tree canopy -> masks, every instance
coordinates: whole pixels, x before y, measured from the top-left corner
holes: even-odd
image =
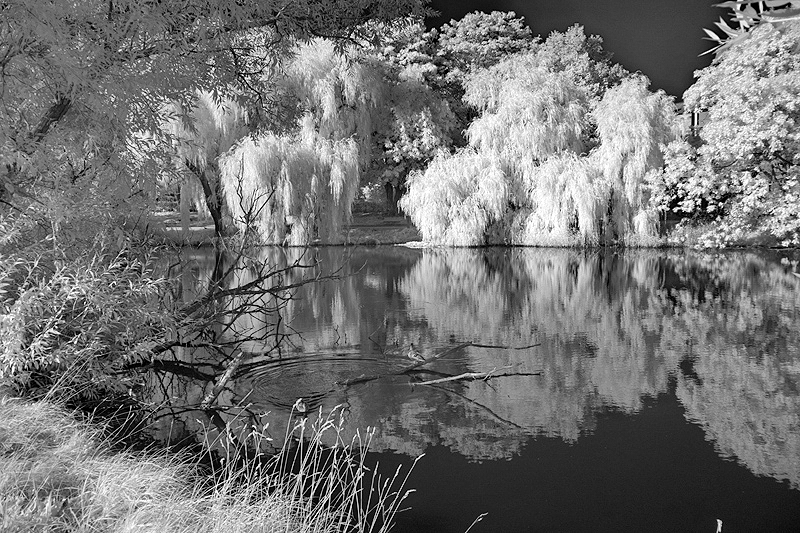
[[[243,231],[252,226],[257,228],[261,242],[273,244],[306,245],[319,238],[327,243],[340,242],[343,223],[349,219],[362,170],[369,164],[374,119],[379,105],[384,99],[385,88],[380,69],[353,51],[337,51],[331,40],[317,39],[300,47],[288,65],[284,82],[295,97],[299,113],[297,128],[283,133],[265,131],[242,140],[220,159],[222,189],[234,223]]]
[[[567,33],[552,33],[544,43],[527,52],[510,56],[496,65],[470,74],[466,80],[465,101],[480,113],[467,130],[469,146],[452,154],[440,154],[425,171],[412,174],[408,194],[401,204],[428,241],[443,244],[467,245],[496,244],[595,244],[607,241],[629,241],[654,235],[656,214],[650,210],[645,177],[663,164],[659,146],[675,137],[673,102],[663,93],[649,93],[646,78],[625,73],[620,67],[611,64],[597,37],[586,37],[581,27],[572,27]]]
[[[65,173],[67,180],[99,172],[112,162],[117,165],[112,174],[133,174],[143,163],[130,154],[130,144],[139,144],[139,153],[148,151],[147,144],[132,132],[156,130],[162,119],[162,107],[166,100],[189,104],[198,89],[217,94],[236,90],[237,97],[258,102],[262,95],[257,81],[274,69],[294,40],[321,35],[343,39],[355,38],[367,20],[389,21],[401,13],[424,14],[422,3],[415,0],[365,0],[335,4],[313,0],[282,0],[224,3],[208,0],[146,2],[86,0],[75,2],[42,2],[27,0],[3,2],[0,42],[2,53],[2,101],[0,108],[0,143],[3,147],[2,200],[6,202],[35,183],[53,188]],[[158,162],[146,157],[145,165]]]
[[[475,70],[489,67],[496,64],[510,55],[528,50],[537,43],[538,39],[534,38],[523,17],[517,17],[513,11],[506,12],[494,11],[490,13],[475,11],[458,20],[452,20],[442,26],[438,33],[437,63],[445,70],[443,74],[447,80],[462,81],[466,75]]]
[[[707,244],[723,245],[732,240],[744,239],[764,232],[780,243],[797,245],[800,228],[797,207],[800,203],[800,133],[800,21],[779,24],[763,23],[752,30],[750,38],[738,44],[735,50],[721,54],[713,64],[697,73],[697,82],[683,95],[688,109],[708,110],[708,117],[699,133],[701,145],[695,148],[684,143],[672,146],[667,163],[664,187],[667,192],[662,200],[665,205],[700,219],[719,223],[718,227],[707,235]]]

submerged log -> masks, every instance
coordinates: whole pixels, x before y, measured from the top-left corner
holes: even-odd
[[[469,372],[456,375],[427,381],[415,382],[409,383],[412,385],[429,385],[462,380],[474,380],[481,379],[486,381],[492,378],[514,376],[537,376],[541,375],[541,372],[526,373],[503,373],[499,374],[495,373],[496,369],[491,370],[493,371],[485,372]]]
[[[512,349],[520,350],[534,347],[539,345],[539,343],[521,347],[514,347],[494,345],[486,345],[470,342],[466,342],[451,347],[425,360],[406,366],[396,371],[369,375],[364,374],[358,377],[337,382],[337,384],[344,387],[376,380],[385,377],[395,376],[407,374],[433,362],[460,349],[470,346],[489,348]],[[478,377],[486,377],[485,374],[477,373],[467,373],[459,376],[453,376],[441,379],[448,381],[453,381],[459,379],[470,379],[471,374],[481,375]],[[504,375],[540,375],[540,373],[524,374],[526,373],[502,374]],[[499,375],[494,376],[499,378]]]
[[[337,382],[339,386],[349,386],[376,380],[385,377],[402,375],[419,368],[443,357],[453,352],[471,345],[473,343],[467,342],[449,348],[430,358],[402,368],[396,371],[369,375],[363,375],[350,379]]]

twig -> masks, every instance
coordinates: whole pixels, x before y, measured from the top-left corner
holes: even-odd
[[[409,382],[410,385],[429,385],[461,380],[471,379],[473,380],[478,379],[482,379],[491,377],[493,371],[488,372],[469,372],[449,377],[419,382]]]
[[[517,376],[537,376],[541,375],[541,372],[526,373],[509,373],[495,374],[496,368],[488,372],[469,372],[443,378],[420,382],[412,382],[411,385],[428,385],[470,379],[474,380],[479,379],[487,380],[498,377]]]
[[[469,533],[473,526],[477,524],[478,522],[483,521],[481,520],[489,514],[487,513],[482,513],[477,517],[467,529],[465,533]]]

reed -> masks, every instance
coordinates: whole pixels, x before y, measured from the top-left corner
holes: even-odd
[[[6,399],[0,400],[0,449],[5,461],[0,477],[0,527],[4,532],[73,531],[134,531],[168,533],[223,532],[328,532],[341,531],[386,532],[408,492],[401,492],[407,477],[399,472],[383,481],[371,476],[364,461],[369,434],[345,445],[340,438],[339,414],[334,412],[314,424],[291,428],[304,444],[301,455],[286,447],[270,461],[227,462],[210,476],[188,457],[161,451],[113,452],[99,430],[70,416],[64,410],[47,403],[28,404]],[[323,437],[333,431],[336,445],[323,448]]]

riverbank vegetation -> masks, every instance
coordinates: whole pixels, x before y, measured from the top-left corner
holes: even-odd
[[[337,441],[337,413],[332,413],[305,428],[305,421],[290,429],[301,441],[300,449],[287,445],[273,458],[251,457],[247,463],[235,462],[202,465],[196,458],[151,450],[142,452],[110,450],[114,443],[97,428],[79,421],[52,404],[0,400],[0,450],[5,464],[0,475],[0,524],[4,532],[85,531],[100,528],[104,531],[203,532],[318,532],[337,531],[386,532],[405,497],[401,472],[383,481],[373,476],[363,462],[370,435],[353,442]],[[320,443],[332,432],[338,445],[326,453]]]
[[[700,238],[700,244],[716,247],[739,243],[764,244],[795,247],[800,245],[800,218],[797,213],[800,200],[800,21],[779,25],[766,24],[756,27],[745,41],[720,56],[712,65],[698,73],[697,81],[684,95],[686,108],[707,110],[708,115],[695,144],[683,139],[668,147],[665,170],[658,191],[660,207],[681,213],[692,219],[709,223],[709,228]]]
[[[220,157],[247,134],[281,139],[284,147],[308,130],[314,134],[300,149],[313,152],[327,176],[285,174],[309,182],[309,190],[343,199],[335,213],[347,213],[357,184],[352,175],[353,129],[324,130],[337,101],[315,114],[314,102],[327,99],[326,84],[350,79],[335,69],[361,66],[332,51],[348,42],[372,39],[371,25],[389,24],[400,15],[427,13],[417,0],[372,1],[336,6],[326,2],[193,2],[43,2],[16,0],[4,3],[0,37],[0,373],[3,395],[55,399],[83,409],[114,403],[128,405],[137,423],[153,408],[141,394],[152,369],[200,376],[210,393],[221,389],[241,358],[243,341],[230,332],[239,316],[260,314],[265,320],[259,333],[269,355],[284,342],[275,329],[291,290],[284,281],[302,260],[282,266],[260,264],[248,254],[247,244],[260,239],[247,228],[232,241],[220,243],[211,277],[182,284],[193,276],[150,231],[151,214],[171,201],[170,195],[183,188],[182,204],[211,214],[219,236],[227,231],[239,213],[226,211]],[[324,477],[325,464],[304,464],[297,480],[275,482],[255,472],[232,472],[220,481],[164,456],[97,453],[95,435],[48,407],[7,403],[3,409],[0,436],[4,460],[16,466],[3,470],[2,499],[3,530],[79,530],[103,524],[115,531],[133,527],[181,531],[249,529],[261,520],[279,530],[379,529],[392,521],[376,509],[384,488],[349,485],[368,473],[354,452],[339,456],[341,483]],[[317,44],[331,51],[324,66],[306,63],[290,76],[298,50]],[[285,213],[300,218],[315,206],[297,182],[284,194],[296,200]],[[204,348],[216,359],[204,367],[180,360],[175,351]],[[285,99],[292,82],[306,88],[306,100]],[[306,227],[311,241],[321,225],[337,218],[323,218]],[[364,94],[359,84],[344,85],[346,96]],[[253,221],[261,211],[245,208],[242,212]],[[328,454],[336,455],[346,443],[336,443]],[[325,504],[326,489],[338,501]],[[215,414],[211,393],[207,412]],[[243,272],[249,281],[234,284]],[[319,120],[305,131],[300,125]],[[367,517],[379,516],[373,528]]]
[[[649,88],[647,78],[616,66],[600,40],[577,26],[540,39],[513,13],[475,13],[431,31],[423,25],[427,10],[420,0],[367,0],[357,3],[244,1],[222,5],[212,1],[139,3],[132,0],[41,3],[30,0],[4,2],[0,41],[0,381],[17,395],[35,398],[59,396],[83,407],[99,398],[128,402],[145,412],[150,406],[140,396],[147,372],[156,369],[199,377],[205,386],[203,406],[209,409],[250,346],[261,346],[265,355],[280,354],[286,339],[281,312],[314,263],[301,253],[279,265],[262,262],[251,244],[305,245],[340,242],[357,195],[384,191],[387,210],[404,209],[429,243],[470,246],[483,244],[636,245],[662,243],[665,214],[712,229],[690,244],[727,245],[756,233],[761,243],[797,246],[800,154],[798,139],[798,20],[766,18],[704,71],[685,97],[687,108],[708,110],[709,120],[694,138],[682,140],[673,99]],[[190,207],[214,219],[217,251],[210,276],[201,279],[167,259],[173,252],[152,231],[154,212],[174,208],[177,194],[186,228]],[[19,512],[53,511],[65,501],[28,499]],[[199,348],[212,355],[202,365],[181,360],[177,352]],[[242,323],[257,334],[240,336],[235,329]]]

